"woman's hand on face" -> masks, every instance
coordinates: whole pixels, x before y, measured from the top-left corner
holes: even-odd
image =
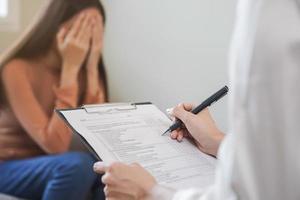
[[[114,163],[108,166],[107,166],[102,162],[97,162],[94,166],[94,171],[101,174],[105,174],[102,177],[102,182],[106,185],[104,189],[105,194],[107,199],[144,199],[148,195],[152,188],[156,185],[156,181],[154,177],[142,167],[138,164],[132,164],[128,165],[121,163]]]
[[[83,13],[77,18],[75,22],[68,31],[66,27],[62,27],[57,36],[57,43],[58,49],[61,55],[63,64],[63,68],[68,68],[65,70],[69,71],[78,72],[84,61],[86,57],[89,50],[91,34],[92,26],[91,22],[90,17]]]
[[[171,114],[176,118],[180,119],[184,123],[185,127],[174,131],[170,134],[171,138],[180,141],[185,137],[193,140],[198,148],[203,152],[211,155],[216,156],[218,151],[219,146],[224,137],[224,135],[217,127],[213,119],[212,118],[208,109],[203,110],[203,111],[196,115],[190,112],[193,108],[192,104],[180,104],[174,108]]]
[[[103,46],[103,26],[102,19],[99,17],[101,16],[94,16],[92,20],[91,42],[90,52],[88,57],[87,64],[88,69],[92,69],[96,67],[97,69]]]

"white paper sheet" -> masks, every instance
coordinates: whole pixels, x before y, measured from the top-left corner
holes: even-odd
[[[108,109],[104,107],[92,108],[93,112],[89,113],[84,109],[61,111],[64,116],[74,129],[84,137],[103,161],[108,162],[119,161],[127,163],[138,162],[152,174],[160,184],[164,184],[176,188],[203,187],[213,184],[215,164],[215,159],[202,153],[192,144],[186,140],[180,143],[169,138],[169,136],[160,136],[169,127],[172,122],[154,105],[138,105],[136,109],[126,109],[122,110]]]

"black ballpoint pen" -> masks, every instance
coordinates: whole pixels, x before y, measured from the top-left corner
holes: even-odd
[[[198,106],[191,111],[191,113],[196,114],[197,114],[206,108],[210,106],[215,102],[216,102],[227,94],[229,90],[227,86],[224,86],[224,87],[211,96]],[[167,134],[165,133],[171,132],[181,127],[182,126],[182,122],[180,120],[176,120],[169,128],[169,129],[165,131],[162,135]]]

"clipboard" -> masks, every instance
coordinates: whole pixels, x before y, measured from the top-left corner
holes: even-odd
[[[151,171],[153,175],[157,180],[159,184],[166,184],[178,189],[199,186],[204,187],[214,182],[214,172],[216,160],[210,156],[199,151],[196,146],[188,140],[184,140],[179,143],[167,137],[163,137],[161,134],[172,122],[160,109],[150,102],[143,102],[141,103],[121,103],[93,105],[85,105],[81,107],[70,109],[58,109],[56,111],[72,130],[76,134],[80,137],[82,142],[97,160],[102,160],[109,163],[116,161],[127,163],[137,162]]]
[[[62,111],[70,111],[75,110],[84,109],[86,113],[91,114],[100,113],[104,112],[97,111],[97,109],[102,108],[108,108],[104,111],[107,112],[111,112],[115,111],[116,112],[121,111],[132,110],[137,109],[137,106],[142,105],[152,105],[152,102],[139,102],[135,103],[114,103],[98,104],[94,104],[84,105],[80,107],[76,108],[64,109],[55,109],[55,111],[68,127],[70,127],[73,133],[78,135],[84,145],[88,150],[97,160],[102,161],[102,160],[96,152],[95,150],[81,134],[72,126],[61,112]]]

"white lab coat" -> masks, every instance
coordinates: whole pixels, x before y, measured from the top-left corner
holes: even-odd
[[[160,186],[154,187],[153,194],[154,199],[193,200],[233,200],[237,199],[250,200],[300,200],[300,0],[262,0],[240,0],[238,6],[236,27],[230,57],[230,82],[231,87],[230,100],[230,132],[222,144],[220,149],[215,184],[208,188],[198,188],[182,191],[173,192]]]

